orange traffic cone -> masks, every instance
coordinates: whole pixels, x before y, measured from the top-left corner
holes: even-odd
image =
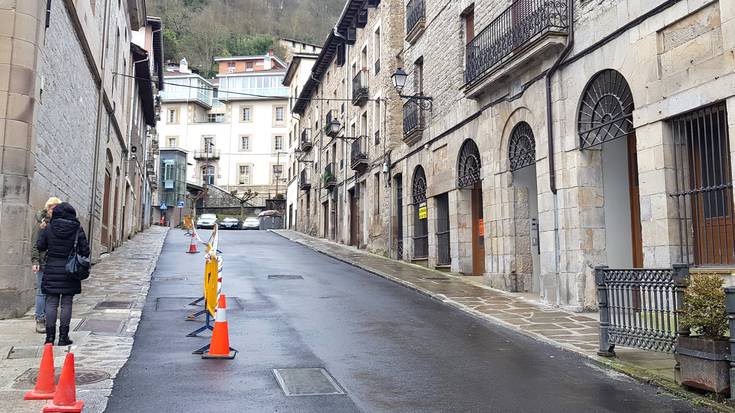
[[[216,309],[215,322],[210,345],[209,350],[202,354],[202,359],[234,359],[237,351],[229,346],[228,327],[226,316],[226,299],[224,293],[219,296],[218,308]]]
[[[55,392],[55,374],[53,352],[53,344],[50,343],[45,345],[38,374],[34,389],[26,393],[24,397],[25,400],[42,400],[53,399]]]
[[[58,384],[53,400],[49,400],[43,409],[43,413],[80,413],[84,406],[84,401],[76,399],[75,370],[73,353],[67,353]]]
[[[192,254],[200,253],[199,252],[197,248],[195,237],[192,236],[190,243],[189,249],[187,252],[187,253]]]

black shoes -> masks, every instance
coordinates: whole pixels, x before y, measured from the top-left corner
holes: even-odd
[[[73,343],[72,339],[71,341],[68,335],[69,331],[69,326],[63,327],[63,326],[59,328],[59,336],[58,346],[68,346],[73,344]]]

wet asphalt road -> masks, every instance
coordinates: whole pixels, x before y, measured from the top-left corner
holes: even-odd
[[[657,389],[609,372],[574,354],[538,342],[498,326],[485,323],[410,290],[300,246],[271,233],[259,231],[223,232],[219,246],[224,254],[224,290],[228,297],[228,316],[231,345],[240,351],[234,361],[204,360],[190,352],[207,343],[209,339],[184,337],[201,323],[183,321],[188,311],[185,300],[201,294],[202,254],[187,255],[188,238],[179,231],[170,232],[156,270],[130,360],[118,375],[106,412],[536,412],[685,412],[696,411],[686,403],[658,393]],[[273,368],[324,367],[345,390],[347,395],[286,397],[271,372]],[[304,280],[268,280],[270,274],[302,275]]]

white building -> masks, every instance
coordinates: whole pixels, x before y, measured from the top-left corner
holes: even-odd
[[[291,116],[289,123],[288,172],[288,179],[286,227],[295,229],[298,215],[298,194],[301,189],[310,187],[311,183],[310,168],[305,168],[300,156],[305,150],[313,145],[311,130],[306,127],[302,128],[300,116]],[[288,67],[283,84],[289,88],[290,96],[297,97],[310,77],[312,68],[319,54],[305,53],[295,53]],[[295,97],[290,102],[290,110],[296,102]]]
[[[219,68],[217,77],[208,80],[190,71],[184,59],[178,68],[169,68],[165,74],[167,86],[162,96],[162,117],[159,129],[162,147],[179,148],[188,152],[187,181],[202,185],[215,185],[229,192],[237,191],[239,195],[252,191],[258,195],[249,202],[255,206],[264,206],[266,199],[276,198],[285,193],[288,125],[288,89],[282,86],[286,64],[270,52],[263,56],[251,56],[216,58]]]

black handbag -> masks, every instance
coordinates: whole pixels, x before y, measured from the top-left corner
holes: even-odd
[[[89,258],[82,256],[77,253],[78,238],[80,229],[78,229],[76,235],[73,248],[68,258],[65,268],[70,277],[79,281],[89,278],[91,263]]]

